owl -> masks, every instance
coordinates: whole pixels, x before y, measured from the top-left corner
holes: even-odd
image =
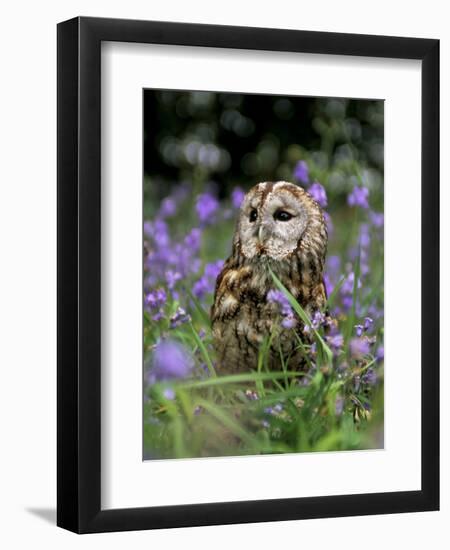
[[[219,372],[236,373],[257,368],[259,350],[264,342],[270,342],[268,365],[270,369],[281,370],[281,353],[289,370],[300,370],[304,365],[304,355],[299,345],[298,339],[305,341],[304,328],[299,318],[290,319],[290,323],[283,323],[279,303],[273,299],[275,287],[271,273],[275,274],[310,316],[325,306],[326,298],[323,274],[327,245],[327,230],[322,210],[315,200],[303,189],[289,182],[260,182],[247,193],[242,203],[233,239],[231,256],[227,259],[217,279],[211,315],[214,347],[217,353]]]

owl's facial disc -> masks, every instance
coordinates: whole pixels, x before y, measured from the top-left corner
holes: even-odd
[[[280,183],[272,184],[269,189],[267,184],[260,184],[250,191],[242,205],[239,232],[242,254],[249,259],[268,258],[278,261],[285,259],[296,249],[308,223],[308,213],[306,207],[301,199],[301,195],[293,192],[289,185],[295,188],[292,184]]]

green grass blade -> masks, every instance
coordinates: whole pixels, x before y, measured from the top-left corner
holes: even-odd
[[[337,294],[339,291],[345,280],[345,279],[344,275],[338,282],[335,286],[332,292],[328,298],[327,301],[327,306],[331,308],[333,306],[335,298],[336,298]]]
[[[205,361],[211,376],[216,377],[217,375],[215,371],[214,367],[209,355],[208,351],[205,346],[202,340],[199,336],[192,323],[189,323],[193,336],[197,345],[198,346]]]
[[[193,389],[217,386],[233,384],[240,384],[250,382],[255,383],[259,380],[266,381],[270,381],[274,379],[282,379],[286,376],[293,377],[301,377],[305,376],[305,373],[297,371],[290,371],[282,372],[276,371],[278,372],[272,372],[264,373],[266,372],[257,373],[257,372],[233,375],[223,376],[201,380],[192,381],[176,384],[183,389]]]
[[[222,424],[228,429],[242,440],[248,445],[252,447],[254,443],[254,436],[248,432],[240,425],[229,415],[223,411],[223,409],[205,400],[199,400],[198,404],[202,407],[218,420]]]
[[[195,297],[188,287],[183,286],[184,289],[187,294],[194,305],[202,320],[202,321],[208,329],[210,329],[211,323],[210,317],[196,297]]]

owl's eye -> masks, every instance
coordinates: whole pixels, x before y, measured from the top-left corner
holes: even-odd
[[[255,222],[257,218],[257,213],[256,209],[252,209],[249,216],[249,221],[251,222]]]
[[[280,221],[289,221],[293,216],[289,213],[285,211],[281,210],[277,210],[273,216],[275,220]]]

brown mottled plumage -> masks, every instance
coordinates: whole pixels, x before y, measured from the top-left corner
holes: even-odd
[[[270,368],[281,368],[280,348],[291,369],[302,368],[303,362],[294,330],[281,328],[278,305],[267,301],[267,293],[275,287],[270,273],[269,267],[309,314],[324,306],[326,299],[323,274],[327,243],[326,226],[321,208],[311,196],[301,188],[291,183],[281,181],[259,183],[248,192],[242,204],[239,218],[233,240],[232,252],[217,279],[213,306],[211,311],[214,342],[218,357],[219,369],[228,372],[244,371],[257,367],[258,350],[265,337],[273,333],[269,363]],[[296,333],[303,338],[301,321],[297,320]]]

